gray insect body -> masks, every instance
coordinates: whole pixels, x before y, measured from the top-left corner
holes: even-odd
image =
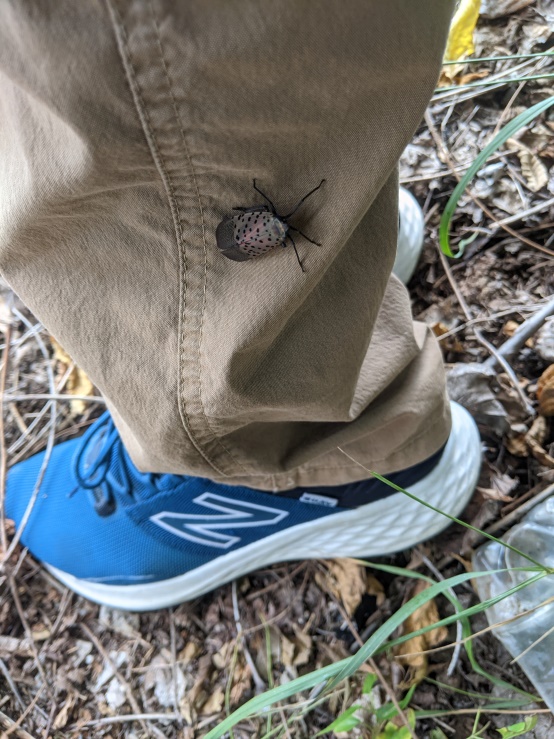
[[[290,231],[295,231],[314,244],[320,245],[287,222],[305,200],[323,184],[324,180],[299,201],[291,213],[279,216],[273,204],[262,191],[258,189],[254,179],[253,184],[255,190],[263,196],[269,204],[249,207],[235,207],[240,213],[223,219],[216,229],[216,239],[218,247],[225,256],[236,261],[245,261],[267,253],[277,247],[286,247],[288,238],[293,245],[301,270],[305,271]]]

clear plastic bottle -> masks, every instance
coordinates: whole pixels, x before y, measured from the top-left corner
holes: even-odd
[[[511,620],[494,628],[493,633],[503,644],[525,672],[550,709],[554,713],[554,575],[547,575],[537,582],[525,587],[485,611],[490,625]],[[504,541],[525,553],[547,567],[554,568],[554,495],[535,507],[503,537]],[[527,559],[495,542],[490,542],[477,549],[473,559],[473,566],[476,571],[533,566]],[[500,595],[519,583],[526,581],[536,573],[509,571],[475,579],[475,583],[480,599],[484,600]]]

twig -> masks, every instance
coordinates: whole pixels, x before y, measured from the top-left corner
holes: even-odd
[[[104,398],[100,396],[76,395],[62,394],[53,392],[55,393],[43,394],[36,394],[18,395],[6,394],[3,400],[4,403],[19,402],[24,402],[32,400],[66,401],[70,402],[76,400],[85,401],[89,401],[94,403],[105,404],[106,402]]]
[[[472,330],[477,341],[482,344],[503,368],[520,398],[525,409],[528,415],[535,417],[536,413],[533,407],[525,395],[512,368],[506,360],[500,355],[498,351],[483,335],[480,330],[472,325]],[[437,243],[437,248],[440,260],[449,282],[468,321],[473,320],[473,315],[456,281],[445,256],[442,252]]]
[[[127,696],[129,703],[135,714],[142,715],[142,712],[130,685],[121,674],[115,664],[98,638],[93,632],[85,623],[81,623],[80,627],[87,636],[93,643],[104,660],[111,668],[114,675],[122,686]],[[139,719],[144,732],[149,735],[149,728],[143,719]]]
[[[437,712],[436,714],[425,710],[425,718],[434,718],[435,716],[448,715],[473,715],[477,713],[487,713],[512,715],[543,714],[552,712],[549,708],[541,709],[537,708],[533,709],[516,709],[512,710],[508,709],[489,709],[486,705],[478,708],[458,709]],[[419,710],[423,710],[415,706],[413,707]]]
[[[237,587],[236,579],[232,581],[232,598],[234,618],[238,637],[242,642],[242,646],[245,659],[249,667],[258,692],[262,692],[266,690],[266,685],[262,678],[261,678],[246,644],[243,632],[243,628],[240,619],[240,613],[238,604]]]
[[[79,730],[87,726],[99,726],[117,723],[126,723],[136,721],[145,721],[164,720],[173,721],[181,719],[183,718],[180,714],[170,713],[158,713],[144,713],[130,714],[119,716],[107,717],[88,721],[83,723],[78,723],[69,730]]]
[[[528,209],[502,219],[495,222],[491,227],[493,231],[498,229],[505,225],[522,220],[529,216],[541,212],[554,205],[554,198],[547,200],[542,200],[536,205]]]
[[[368,661],[372,669],[375,673],[381,684],[384,690],[396,709],[399,717],[408,730],[412,739],[417,739],[417,738],[403,710],[400,705],[392,688],[388,684],[374,659],[371,656]],[[331,594],[334,601],[355,640],[360,648],[365,645],[358,632],[344,608],[337,598]]]
[[[523,313],[530,311],[532,314],[543,307],[544,303],[540,302],[535,304],[523,305],[517,305],[486,316],[477,317],[458,325],[437,337],[439,343],[456,334],[477,323],[485,323],[492,322],[502,317],[516,313]],[[448,278],[446,274],[443,277],[446,281]]]
[[[9,410],[13,417],[17,426],[22,434],[26,433],[28,428],[23,419],[15,403],[9,403],[8,406]]]
[[[17,739],[34,739],[36,738],[20,727],[20,723],[25,719],[31,707],[34,707],[32,702],[24,714],[23,714],[15,721],[0,710],[0,722],[6,727],[7,731],[2,734],[3,738],[13,734],[19,738]],[[42,692],[42,688],[34,698],[35,703]]]
[[[510,664],[515,664],[531,650],[537,646],[541,642],[546,638],[550,636],[554,631],[554,626],[552,626],[544,633],[539,637],[512,660]]]
[[[0,411],[0,532],[2,551],[4,554],[7,549],[7,540],[5,524],[5,512],[4,507],[7,464],[7,456],[5,438],[4,416],[3,407]],[[0,376],[0,399],[4,400],[9,361],[9,351],[12,328],[11,323],[8,323],[5,331],[6,345],[3,356],[2,370]]]
[[[486,534],[494,535],[502,529],[510,527],[525,514],[541,502],[554,494],[554,482],[538,494],[500,519],[490,526],[483,530]],[[471,549],[461,553],[467,555],[473,551],[486,537],[476,533],[476,538],[473,540]],[[451,555],[446,555],[438,564],[438,568],[442,570],[454,561],[455,557]]]
[[[174,608],[169,608],[170,639],[171,645],[171,653],[172,661],[171,665],[173,689],[173,701],[175,713],[179,714],[178,686],[177,667],[176,640],[176,633],[174,617]],[[181,718],[181,724],[182,722],[182,716]]]
[[[510,99],[507,104],[502,111],[499,117],[495,127],[491,135],[491,138],[494,138],[498,133],[503,124],[506,119],[508,114],[512,107],[514,102],[523,88],[525,87],[527,81],[523,80],[518,86],[512,95]]]
[[[11,555],[18,543],[30,517],[39,493],[40,488],[53,450],[55,438],[57,414],[57,404],[55,400],[51,400],[49,404],[51,409],[51,415],[49,432],[47,444],[43,460],[33,492],[30,498],[23,516],[15,535],[0,564],[0,571]],[[51,394],[55,394],[55,380],[47,349],[38,331],[32,325],[24,315],[19,312],[16,308],[12,308],[14,315],[22,322],[26,325],[28,329],[33,331],[35,340],[46,362],[46,370]]]
[[[49,739],[50,735],[50,730],[55,717],[58,706],[54,703],[52,703],[50,713],[48,718],[48,722],[43,732],[43,739]]]
[[[529,500],[484,530],[487,533],[494,534],[501,529],[509,526],[516,522],[520,518],[538,504],[554,493],[554,483],[551,484],[540,493],[530,500]]]
[[[554,297],[532,316],[522,323],[514,333],[497,351],[497,355],[509,358],[519,350],[525,343],[541,326],[548,317],[554,314]],[[484,362],[484,365],[493,368],[498,358],[494,355]]]
[[[447,676],[451,676],[455,670],[461,651],[461,640],[463,637],[463,628],[461,620],[456,621],[456,644],[447,672]],[[420,557],[427,567],[436,578],[441,581],[444,581],[444,577],[427,556],[420,551]],[[456,595],[452,588],[448,588],[448,591],[454,599]]]
[[[26,706],[16,685],[6,665],[2,659],[0,659],[0,670],[1,671],[16,700],[22,710],[26,710]]]
[[[33,638],[32,632],[21,603],[15,582],[14,577],[9,574],[8,581],[12,597],[14,603],[31,648],[38,671],[43,681],[43,688],[47,690],[50,698],[53,699],[53,694],[42,665],[40,661],[37,648]]]

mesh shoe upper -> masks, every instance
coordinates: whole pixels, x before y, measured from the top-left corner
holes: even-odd
[[[54,448],[30,517],[23,531],[22,541],[37,558],[77,578],[116,585],[144,583],[175,577],[198,567],[226,553],[299,524],[325,517],[393,494],[395,490],[374,479],[337,487],[298,489],[277,495],[239,486],[229,486],[194,477],[141,473],[132,462],[109,415],[105,412],[81,438],[65,442]],[[42,453],[14,466],[8,475],[6,515],[20,525],[34,490],[44,457]],[[440,452],[420,465],[389,477],[405,486],[422,478],[440,459]]]

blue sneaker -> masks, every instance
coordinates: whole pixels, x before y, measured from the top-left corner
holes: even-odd
[[[56,445],[21,540],[55,577],[74,591],[91,600],[117,608],[141,611],[171,606],[196,597],[250,571],[279,561],[315,558],[378,556],[405,549],[434,535],[449,524],[449,520],[374,479],[336,487],[304,488],[277,494],[215,483],[203,478],[139,472],[130,459],[108,412],[98,419],[82,438]],[[480,465],[480,439],[474,422],[463,408],[453,403],[453,428],[446,446],[423,463],[389,477],[419,497],[455,516],[463,509],[475,488]],[[33,491],[43,459],[44,452],[14,466],[8,476],[6,514],[19,528]]]

